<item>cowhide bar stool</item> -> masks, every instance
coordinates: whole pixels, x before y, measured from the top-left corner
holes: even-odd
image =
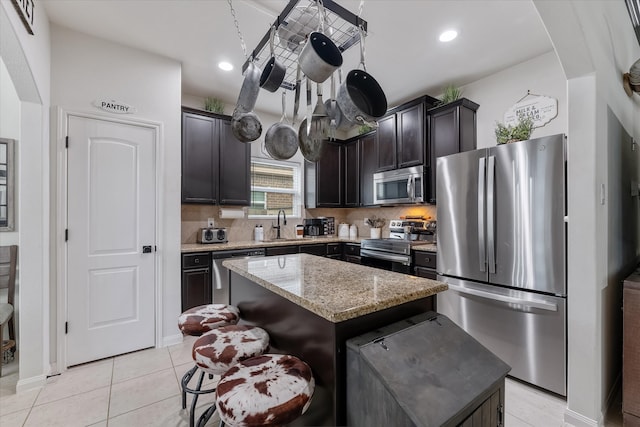
[[[198,336],[215,329],[223,326],[236,325],[240,319],[239,310],[234,306],[222,304],[210,304],[194,307],[187,310],[180,315],[178,321],[178,325],[183,335]],[[205,373],[202,372],[196,389],[189,388],[188,384],[198,369],[197,365],[193,365],[195,366],[185,373],[181,381],[182,393],[182,408],[186,410],[186,392],[196,395],[206,392],[213,392],[215,389],[203,391],[200,390]]]
[[[259,327],[246,325],[233,325],[222,327],[204,334],[196,340],[193,346],[192,356],[198,368],[210,375],[222,375],[238,363],[246,359],[261,355],[269,348],[269,336],[267,332]],[[215,403],[199,417],[198,426],[204,426],[216,410]],[[190,423],[193,427],[193,417],[197,399],[197,394],[192,401]]]
[[[309,407],[315,386],[315,382],[310,367],[304,362],[294,356],[286,355],[267,354],[242,361],[223,375],[217,386],[216,403],[221,421],[221,425],[254,427],[261,426],[280,426],[290,423],[303,414]]]

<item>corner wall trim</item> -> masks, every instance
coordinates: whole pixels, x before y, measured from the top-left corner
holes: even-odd
[[[162,342],[161,347],[165,347],[183,343],[183,335],[181,334],[176,334],[174,335],[162,337]]]
[[[601,424],[597,421],[589,418],[567,408],[566,407],[564,417],[564,422],[569,424],[575,427],[599,427]]]
[[[46,375],[38,375],[36,376],[19,380],[16,385],[16,393],[21,393],[30,390],[44,387],[46,383]]]

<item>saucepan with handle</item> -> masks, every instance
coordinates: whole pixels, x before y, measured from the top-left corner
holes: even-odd
[[[283,82],[286,72],[285,67],[278,61],[274,52],[274,40],[276,29],[272,25],[270,36],[270,45],[271,57],[262,71],[260,79],[260,87],[269,91],[270,92],[276,92]]]

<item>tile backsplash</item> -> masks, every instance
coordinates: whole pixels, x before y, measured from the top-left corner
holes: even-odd
[[[207,226],[207,218],[215,218],[215,227],[222,227],[227,228],[229,241],[244,241],[253,240],[253,231],[255,226],[260,224],[264,227],[265,239],[275,238],[276,230],[270,227],[277,222],[273,220],[242,218],[238,219],[220,218],[220,207],[211,205],[182,204],[182,222],[181,243],[196,243],[198,229]],[[403,216],[422,216],[429,218],[436,219],[436,205],[414,205],[410,206],[357,208],[328,208],[304,209],[304,218],[311,218],[325,216],[335,217],[336,233],[338,224],[343,223],[356,224],[360,237],[370,237],[370,227],[364,224],[364,219],[373,216],[386,219],[386,223],[382,231],[382,237],[389,237],[389,221]],[[295,238],[295,226],[303,222],[303,218],[287,218],[287,225],[282,227],[281,234],[282,238]]]

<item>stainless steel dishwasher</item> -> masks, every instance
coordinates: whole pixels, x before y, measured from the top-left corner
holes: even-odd
[[[220,304],[229,304],[229,270],[221,265],[225,259],[234,258],[244,258],[265,256],[265,248],[260,248],[258,249],[246,249],[212,252],[213,268],[212,280],[213,294],[213,303]]]

